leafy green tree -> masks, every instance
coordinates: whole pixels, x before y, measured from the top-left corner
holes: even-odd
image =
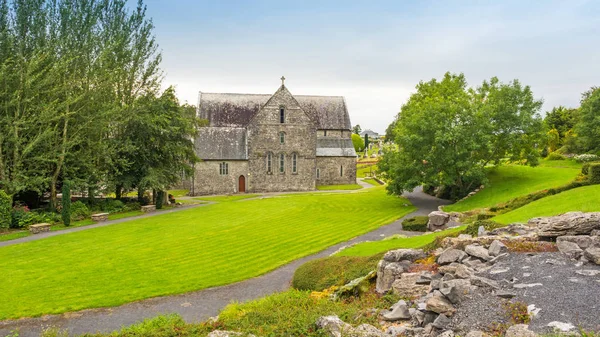
[[[548,140],[548,145],[550,152],[553,152],[557,150],[559,146],[560,142],[560,135],[558,130],[556,129],[551,129],[551,130],[547,132]]]
[[[578,109],[569,109],[562,106],[557,106],[559,107],[554,107],[551,111],[547,112],[544,122],[548,129],[556,129],[559,133],[561,141],[565,136],[568,131],[573,129],[577,122],[579,118],[579,113]]]
[[[583,151],[600,151],[600,118],[597,116],[600,116],[600,87],[594,87],[582,94],[580,113],[580,119],[575,129],[578,137],[578,141],[581,145]]]
[[[354,126],[352,130],[353,134],[355,134],[360,135],[360,134],[362,131],[361,126],[358,124]]]
[[[61,211],[63,223],[66,226],[70,226],[71,222],[71,187],[69,182],[64,180],[62,188],[62,213]]]
[[[428,82],[421,82],[416,86],[417,90],[402,107],[395,123],[394,133],[397,149],[388,148],[379,164],[379,169],[390,181],[388,189],[391,193],[398,194],[421,185],[428,185],[445,189],[445,197],[456,199],[462,197],[485,181],[485,167],[489,164],[499,164],[502,158],[509,158],[513,160],[526,160],[529,165],[536,165],[539,154],[538,147],[543,138],[541,118],[537,115],[542,102],[534,100],[529,87],[523,87],[516,81],[504,85],[494,78],[475,89],[469,89],[464,75],[446,73],[441,81],[434,79]]]
[[[355,133],[353,133],[352,136],[351,135],[353,145],[356,152],[358,152],[362,151],[365,147],[364,141],[361,136]]]

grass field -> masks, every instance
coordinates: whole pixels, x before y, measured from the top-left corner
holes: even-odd
[[[317,190],[355,190],[364,188],[361,185],[357,184],[347,184],[345,185],[327,185],[317,186]]]
[[[366,178],[368,179],[363,179],[363,181],[375,186],[380,186],[381,184],[377,181],[376,180],[371,178]]]
[[[375,173],[377,172],[377,164],[372,163],[374,164],[358,164],[357,167],[357,177],[359,178],[363,178],[367,176],[371,176]]]
[[[414,206],[403,206],[408,200],[387,195],[383,187],[374,188],[349,194],[291,195],[234,202],[221,202],[205,206],[88,230],[0,248],[0,269],[2,273],[2,290],[0,294],[0,319],[14,318],[72,311],[94,307],[113,306],[149,297],[186,292],[235,282],[262,274],[295,259],[314,253],[393,221],[414,210]]]
[[[500,203],[506,202],[514,198],[534,192],[550,188],[564,185],[572,181],[580,172],[580,167],[550,167],[542,165],[538,167],[534,167],[511,165],[509,166],[501,166],[490,170],[488,174],[489,181],[483,190],[471,197],[451,205],[445,206],[444,210],[449,212],[451,211],[462,212],[475,209],[491,207]]]
[[[369,256],[395,249],[406,248],[420,248],[434,241],[436,237],[458,232],[466,228],[465,226],[461,226],[443,231],[410,237],[402,238],[394,238],[386,240],[360,243],[344,250],[335,255],[340,256]]]
[[[572,211],[595,212],[600,211],[600,185],[591,185],[570,190],[538,200],[510,212],[491,218],[495,221],[506,224],[517,222],[525,223],[530,219],[535,217],[556,215]]]
[[[234,195],[230,195],[212,196],[200,197],[194,198],[192,199],[204,201],[221,202],[225,202],[238,201],[240,200],[254,198],[260,196],[259,194],[238,194]]]

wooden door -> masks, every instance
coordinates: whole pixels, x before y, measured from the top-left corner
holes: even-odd
[[[242,174],[239,178],[239,183],[238,192],[241,193],[245,193],[246,191],[246,187],[245,178]]]

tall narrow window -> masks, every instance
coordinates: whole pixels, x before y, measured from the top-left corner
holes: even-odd
[[[292,173],[297,173],[297,154],[295,153],[293,153],[292,158]]]
[[[219,171],[220,175],[228,175],[228,163],[224,162],[223,162],[219,164]]]
[[[285,154],[281,153],[279,157],[279,171],[280,173],[284,173],[285,171]]]
[[[320,170],[318,167],[316,170],[316,178],[319,179],[320,177]]]
[[[279,110],[279,120],[281,124],[285,123],[285,107],[280,107]]]
[[[324,136],[327,136],[327,130],[324,130]]]
[[[344,176],[343,175],[343,166],[340,166],[340,177]]]
[[[272,154],[273,153],[269,152],[267,154],[267,173],[272,173]]]
[[[280,144],[285,144],[285,134],[284,132],[280,132],[279,135],[280,140]]]

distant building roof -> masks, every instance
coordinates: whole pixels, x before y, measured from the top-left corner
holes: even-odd
[[[220,127],[204,127],[199,129],[199,132],[195,140],[196,154],[203,160],[247,160],[247,149],[246,128]]]
[[[378,137],[380,136],[379,133],[373,131],[369,129],[367,129],[363,131],[359,134],[363,137],[364,137],[366,133],[369,137]]]
[[[356,157],[356,153],[351,139],[338,138],[328,137],[322,137],[317,139],[317,145],[316,154],[317,156],[336,157]]]
[[[246,127],[252,118],[269,99],[273,95],[265,94],[210,93],[201,93],[199,97],[199,114],[200,118],[207,119],[210,126],[221,127]],[[340,96],[327,96],[295,95],[294,96],[300,106],[313,120],[317,121],[319,129],[351,130],[351,125],[350,120],[344,98]]]

